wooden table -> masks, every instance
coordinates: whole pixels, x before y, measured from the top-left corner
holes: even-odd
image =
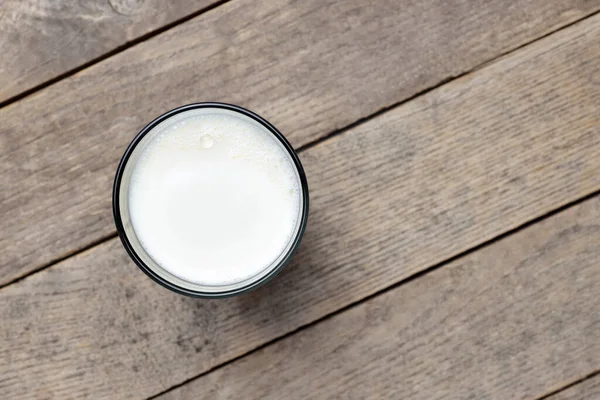
[[[4,399],[89,398],[230,399],[600,399],[600,0],[347,0],[252,0],[94,1],[6,0],[0,3],[0,212],[0,397]],[[299,151],[311,189],[311,213],[304,241],[292,264],[276,280],[248,295],[216,301],[187,298],[167,291],[146,278],[128,258],[116,236],[111,211],[111,186],[117,163],[128,142],[150,119],[178,105],[208,100],[235,103],[254,110],[277,125]]]

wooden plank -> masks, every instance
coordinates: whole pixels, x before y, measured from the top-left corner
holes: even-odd
[[[600,375],[595,375],[595,376],[587,379],[569,388],[549,397],[543,400],[594,400],[600,399]]]
[[[56,84],[0,111],[0,178],[3,184],[0,201],[3,218],[0,224],[0,284],[7,283],[55,259],[59,259],[101,238],[114,234],[109,195],[116,164],[130,138],[149,120],[169,108],[198,100],[220,100],[248,106],[271,120],[298,146],[373,113],[549,31],[600,9],[600,3],[583,0],[517,0],[509,7],[498,1],[430,0],[416,2],[378,1],[376,6],[361,1],[310,0],[306,1],[276,0],[257,7],[254,1],[233,1]]]
[[[151,32],[205,8],[217,0],[180,0],[170,1],[150,0],[142,1],[120,0],[73,2],[50,0],[4,0],[0,6],[0,51],[2,55],[0,66],[0,103],[104,55],[115,49]]]
[[[326,399],[341,398],[364,399],[536,399],[559,381],[573,380],[600,368],[600,313],[600,254],[597,249],[600,238],[600,199],[595,199],[553,217],[398,288],[379,296],[200,378],[159,398],[163,400],[188,399]]]
[[[301,153],[311,188],[311,216],[304,241],[292,264],[273,282],[250,295],[218,301],[204,301],[177,296],[151,282],[130,262],[118,240],[112,240],[0,290],[0,348],[0,392],[11,398],[27,397],[38,391],[64,397],[150,396],[283,335],[521,224],[524,220],[535,217],[600,188],[600,94],[595,83],[600,79],[600,14],[538,42],[472,74],[455,81]]]

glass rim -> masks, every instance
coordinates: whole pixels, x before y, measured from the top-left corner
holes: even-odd
[[[224,298],[248,292],[261,286],[278,274],[289,262],[299,246],[307,225],[309,204],[308,185],[303,167],[297,154],[291,145],[279,130],[266,120],[257,114],[240,106],[218,102],[199,102],[185,105],[175,108],[162,114],[146,125],[131,141],[127,147],[118,165],[113,185],[112,201],[113,205],[113,215],[118,235],[129,256],[140,269],[155,282],[172,291],[187,296],[203,298]],[[288,248],[279,261],[270,271],[258,279],[238,288],[228,290],[211,292],[189,289],[176,284],[161,276],[143,261],[136,251],[126,233],[121,215],[120,194],[124,171],[130,158],[137,146],[148,133],[161,123],[178,114],[183,112],[203,108],[217,108],[239,113],[257,122],[271,133],[283,146],[289,155],[299,176],[302,193],[302,203],[298,229]]]

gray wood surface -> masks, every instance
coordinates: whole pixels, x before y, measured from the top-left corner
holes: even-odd
[[[545,399],[543,400],[596,400],[600,399],[600,375],[596,375],[567,389]]]
[[[534,399],[545,394],[560,381],[572,381],[600,368],[600,313],[600,252],[600,198],[595,198],[428,274],[379,296],[211,373],[163,396],[161,400],[192,399],[409,399],[413,400],[460,399]]]
[[[129,260],[117,239],[110,241],[0,290],[0,319],[10,323],[0,324],[0,392],[11,398],[29,398],[33,394],[76,397],[141,397],[153,395],[330,313],[536,217],[600,188],[600,123],[597,118],[600,105],[600,95],[595,82],[600,81],[600,15],[563,30],[378,117],[304,151],[301,155],[309,177],[312,198],[309,226],[299,253],[284,273],[268,285],[248,295],[221,301],[204,301],[177,296],[149,281]],[[527,272],[544,277],[546,264],[534,264]],[[573,361],[569,366],[577,373],[585,367]],[[538,372],[542,383],[555,372]],[[533,245],[521,240],[515,243],[530,250]],[[574,324],[585,323],[586,309]],[[570,287],[558,286],[566,297]],[[572,268],[584,268],[583,259]],[[530,391],[539,386],[523,386]],[[526,287],[515,284],[513,290]]]
[[[276,124],[298,146],[323,136],[449,78],[469,70],[491,58],[600,9],[600,1],[570,0],[520,0],[511,2],[458,0],[446,1],[433,0],[406,2],[383,0],[374,5],[360,0],[269,1],[258,7],[250,0],[232,1],[5,108],[0,110],[0,177],[4,189],[0,193],[0,207],[3,217],[0,223],[0,284],[9,282],[114,233],[110,201],[113,173],[126,145],[143,124],[168,109],[186,103],[203,100],[222,100],[252,108]],[[592,96],[582,81],[576,89],[587,89],[581,95],[569,90],[568,96]],[[594,74],[593,64],[582,68],[585,73]],[[317,180],[322,171],[315,171],[308,179]],[[510,109],[510,104],[494,104],[498,107]],[[440,215],[441,221],[454,217]],[[410,129],[420,129],[421,121]],[[578,60],[566,60],[570,66]],[[439,120],[438,130],[445,125]]]
[[[0,103],[21,93],[74,69],[140,37],[206,7],[217,0],[97,0],[75,1],[53,0],[3,0],[0,5]]]

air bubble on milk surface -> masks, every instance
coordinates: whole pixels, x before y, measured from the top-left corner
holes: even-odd
[[[213,136],[209,134],[205,134],[200,137],[200,146],[205,149],[211,148],[214,144],[215,141],[214,140]]]

